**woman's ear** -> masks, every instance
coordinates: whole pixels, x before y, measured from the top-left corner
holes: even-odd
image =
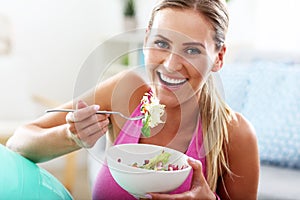
[[[149,34],[150,34],[150,30],[148,26],[145,32],[144,43],[144,47],[145,47],[148,40]]]
[[[226,46],[224,43],[219,51],[214,63],[214,65],[211,71],[216,72],[220,70],[222,68],[224,60],[224,56],[226,52]]]

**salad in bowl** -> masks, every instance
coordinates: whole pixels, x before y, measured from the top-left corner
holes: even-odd
[[[191,170],[191,166],[188,165],[187,161],[188,157],[183,153],[170,148],[155,145],[145,144],[119,144],[121,145],[116,145],[109,148],[106,155],[108,167],[113,178],[123,189],[138,198],[143,198],[148,192],[169,192],[179,187],[187,178]]]

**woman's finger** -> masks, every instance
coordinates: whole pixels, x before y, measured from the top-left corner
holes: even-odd
[[[89,147],[93,146],[100,137],[105,134],[108,129],[109,121],[107,114],[101,115],[96,114],[100,107],[99,105],[95,105],[89,106],[83,101],[79,101],[76,105],[76,110],[72,114],[71,112],[66,115],[66,121],[69,125],[68,130],[71,134],[73,140],[80,141],[80,143],[76,142],[79,146],[84,147]]]
[[[79,100],[76,104],[76,109],[81,109],[89,106],[88,105],[88,104],[83,101],[84,100]]]
[[[75,119],[74,120],[74,116],[72,112],[71,112],[67,113],[67,114],[65,118],[66,122],[69,123],[74,123]]]
[[[95,114],[91,116],[82,121],[76,122],[75,125],[78,132],[84,131],[85,129],[89,129],[89,127],[93,126],[97,123],[100,128],[108,125],[109,123],[109,115],[103,115],[99,116],[98,114]]]
[[[93,125],[98,123],[99,122],[97,116],[95,115],[93,115],[89,117],[82,121],[79,121],[75,122],[75,126],[78,132],[80,132],[84,130],[84,129],[88,129],[90,126],[94,126]]]
[[[199,160],[195,160],[194,158],[189,157],[188,160],[188,164],[192,167],[193,171],[192,183],[191,184],[191,189],[201,186],[202,186],[205,181],[205,178],[202,171],[202,164]]]
[[[78,122],[82,121],[91,116],[95,114],[100,108],[100,106],[98,105],[93,105],[89,106],[83,101],[81,100],[77,102],[76,106],[76,110],[72,113],[74,115],[68,114],[70,116],[70,120],[73,122]]]
[[[101,137],[106,133],[107,129],[108,128],[104,128],[102,129],[101,129],[88,137],[87,140],[84,141],[85,145],[85,147],[89,148],[94,146],[94,145],[98,140]]]
[[[182,199],[183,200],[188,198],[185,195],[184,197],[184,193],[180,194],[167,194],[153,193],[149,193],[148,195],[147,193],[147,197],[148,199],[157,200],[180,200]]]
[[[66,116],[66,122],[70,123],[75,122],[79,122],[84,120],[95,114],[99,110],[100,106],[99,105],[95,105],[83,107],[84,104],[80,106],[79,105],[78,109],[73,112],[69,112]]]
[[[87,107],[81,108],[73,112],[74,118],[73,116],[74,122],[78,122],[82,121],[95,114],[99,110],[100,106],[98,105],[91,105],[93,106],[89,106]]]
[[[109,120],[107,119],[105,120],[104,120],[100,122],[96,121],[95,123],[89,124],[91,125],[84,127],[86,128],[79,129],[81,130],[77,129],[77,130],[79,134],[79,138],[81,139],[85,139],[85,138],[90,136],[91,135],[92,135],[97,132],[98,132],[109,125]]]

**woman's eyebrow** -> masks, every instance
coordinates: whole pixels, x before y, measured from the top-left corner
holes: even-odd
[[[199,42],[186,42],[182,44],[185,46],[200,46],[204,48],[205,49],[206,49],[205,45],[203,43]],[[170,43],[173,43],[171,40],[164,36],[160,34],[158,34],[154,36],[159,37],[165,40]]]
[[[206,49],[205,45],[199,42],[187,42],[182,44],[185,46],[200,46],[204,48],[205,49]]]
[[[154,36],[159,37],[169,42],[170,43],[171,43],[173,42],[169,39],[159,34],[158,34]]]

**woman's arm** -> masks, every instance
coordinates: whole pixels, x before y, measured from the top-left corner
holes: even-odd
[[[7,147],[19,153],[23,156],[35,162],[41,162],[46,161],[64,154],[75,150],[79,148],[74,141],[67,136],[67,130],[68,126],[65,120],[66,113],[49,113],[37,119],[30,123],[20,127],[17,129],[12,137],[10,137],[6,144]],[[65,108],[70,108],[70,106],[66,106]]]
[[[223,175],[226,189],[223,187],[222,180],[219,180],[218,185],[218,189],[217,193],[219,194],[221,199],[229,199],[226,192],[228,192],[230,199],[257,199],[258,186],[259,176],[259,157],[257,140],[256,136],[255,131],[249,122],[241,115],[237,113],[237,121],[233,122],[229,127],[229,145],[228,143],[227,148],[229,163],[229,167],[233,174],[232,175],[228,174]]]
[[[144,81],[135,73],[128,71],[124,71],[111,78],[101,83],[93,90],[83,95],[76,100],[69,102],[59,107],[72,109],[76,102],[76,111],[68,114],[60,112],[54,113],[48,113],[32,122],[18,128],[13,135],[8,141],[6,145],[11,149],[19,153],[34,162],[43,162],[76,150],[80,149],[80,146],[70,137],[71,131],[75,137],[79,138],[85,147],[92,147],[97,141],[108,129],[108,124],[111,122],[115,130],[119,130],[122,126],[119,119],[114,116],[102,115],[96,114],[96,110],[114,110],[122,112],[127,115],[134,110],[147,88]]]
[[[105,127],[108,122],[108,116],[104,115],[96,115],[95,105],[100,105],[100,109],[107,110],[111,109],[109,104],[111,92],[110,91],[115,81],[108,80],[106,81],[98,87],[97,98],[95,96],[95,90],[90,91],[78,98],[63,105],[58,108],[76,109],[76,112],[67,114],[63,112],[47,113],[32,122],[18,128],[13,135],[8,141],[6,145],[9,148],[34,162],[43,162],[76,150],[80,149],[80,147],[72,138],[70,133],[80,134],[89,134],[89,125],[94,125],[94,130],[97,126],[106,129]],[[86,102],[89,106],[81,102],[79,107],[75,105],[80,99]],[[85,122],[86,130],[79,130]],[[97,134],[97,137],[92,139],[96,142],[101,135]],[[90,145],[88,146],[92,146],[92,142],[87,138]],[[83,135],[81,135],[80,139],[84,139]],[[75,123],[73,118],[77,118]]]
[[[8,141],[6,145],[11,149],[19,153],[23,156],[35,162],[43,162],[65,154],[76,150],[81,149],[70,136],[68,131],[75,128],[75,124],[71,125],[66,123],[66,113],[48,113],[43,116],[30,123],[20,127],[16,130],[14,134]],[[89,106],[81,110],[81,115],[86,117],[95,115],[95,111],[94,106]],[[107,116],[103,115],[97,115],[98,122],[99,126],[104,126],[108,123],[106,122]],[[61,107],[66,108],[72,108],[72,103],[70,102]],[[92,123],[95,124],[95,117],[94,119]],[[92,121],[86,119],[85,121]]]

